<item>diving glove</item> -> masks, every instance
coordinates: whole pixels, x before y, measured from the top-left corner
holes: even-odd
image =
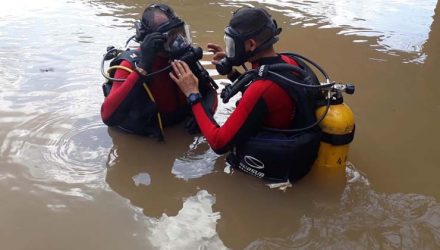
[[[141,52],[141,58],[140,62],[138,66],[148,71],[150,70],[155,56],[157,52],[161,50],[166,39],[166,37],[162,34],[158,32],[156,32],[146,35],[140,46]]]

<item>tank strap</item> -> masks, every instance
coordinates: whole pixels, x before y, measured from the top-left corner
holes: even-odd
[[[136,50],[126,50],[121,53],[115,58],[110,62],[110,66],[113,66],[118,65],[124,60],[128,61],[129,63],[133,65],[136,62],[140,61],[140,51]]]
[[[163,137],[164,135],[164,130],[163,125],[162,118],[160,114],[160,112],[156,112],[157,120],[158,120],[158,124],[162,134]],[[148,87],[146,83],[143,83],[143,86],[146,91],[148,96],[153,103],[156,103],[155,99],[153,95]]]
[[[344,145],[351,143],[353,141],[355,132],[355,125],[350,133],[341,135],[336,135],[327,133],[323,131],[321,137],[321,141],[328,143],[335,146]]]

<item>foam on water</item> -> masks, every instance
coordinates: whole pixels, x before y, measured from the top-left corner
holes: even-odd
[[[164,213],[160,219],[153,219],[151,231],[149,238],[152,244],[160,249],[227,249],[219,237],[216,231],[216,226],[217,222],[221,217],[219,212],[213,212],[212,207],[215,202],[215,197],[210,194],[205,190],[201,190],[194,196],[188,198],[184,201],[183,206],[176,216],[169,216]]]

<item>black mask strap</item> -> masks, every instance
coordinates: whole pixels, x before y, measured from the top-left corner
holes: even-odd
[[[147,22],[144,17],[146,12],[150,11],[154,12],[155,9],[159,10],[165,14],[168,18],[169,19],[168,23],[172,23],[176,21],[173,20],[177,20],[181,22],[182,22],[177,16],[173,10],[168,6],[164,4],[153,4],[146,8],[146,9],[141,20],[141,29],[145,30],[146,35],[147,34],[155,31],[150,23]],[[163,26],[165,25],[161,25],[159,26]]]

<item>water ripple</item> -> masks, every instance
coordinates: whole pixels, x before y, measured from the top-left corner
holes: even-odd
[[[214,170],[214,166],[219,155],[216,154],[208,145],[204,137],[200,136],[194,138],[194,142],[190,146],[190,150],[186,152],[184,156],[175,159],[172,169],[172,173],[178,177],[186,180],[200,177],[210,173]]]
[[[270,238],[257,240],[248,245],[246,249],[282,249],[286,248],[315,249],[401,249],[438,249],[440,245],[440,203],[433,198],[418,194],[411,194],[396,193],[387,195],[378,193],[372,190],[366,177],[351,165],[347,169],[347,178],[351,179],[343,193],[340,206],[332,207],[316,204],[317,214],[306,215],[300,220],[301,228],[288,238]]]
[[[421,1],[409,0],[396,0],[392,1],[372,0],[360,2],[342,0],[308,1],[286,0],[226,0],[221,6],[233,7],[250,6],[260,4],[272,11],[279,12],[292,19],[289,25],[299,25],[303,27],[317,26],[321,28],[342,28],[340,34],[361,36],[366,37],[375,38],[376,42],[385,53],[393,54],[402,52],[409,53],[409,59],[404,59],[404,62],[409,62],[418,63],[422,62],[426,56],[422,50],[424,45],[429,37],[432,22],[437,1],[433,0],[425,0]]]
[[[23,123],[13,130],[8,133],[1,148],[1,155],[11,163],[17,163],[28,167],[29,171],[29,178],[44,181],[59,181],[69,183],[89,183],[101,180],[105,174],[105,165],[107,156],[112,144],[110,138],[108,137],[106,127],[100,123],[81,120],[72,126],[70,120],[58,115],[40,115]]]

